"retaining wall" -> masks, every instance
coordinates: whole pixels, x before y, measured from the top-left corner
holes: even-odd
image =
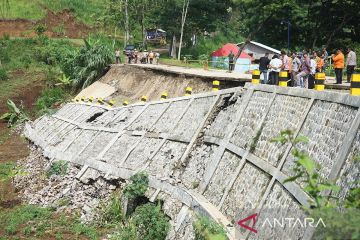
[[[297,181],[283,184],[285,179],[292,175],[291,169],[294,164],[294,159],[291,155],[291,146],[270,142],[272,138],[278,136],[281,130],[290,129],[297,135],[304,135],[309,139],[309,143],[300,145],[299,149],[306,150],[321,167],[320,173],[324,178],[335,180],[342,187],[339,196],[343,199],[359,177],[360,163],[354,160],[359,154],[360,144],[360,112],[360,98],[346,94],[262,85],[247,84],[244,88],[235,88],[209,93],[161,101],[138,104],[112,109],[100,106],[77,103],[69,103],[52,116],[45,116],[26,126],[25,135],[44,150],[44,154],[51,159],[61,159],[84,165],[79,177],[91,168],[126,179],[138,171],[145,171],[149,173],[152,192],[150,200],[163,199],[166,212],[171,218],[173,227],[168,239],[193,239],[193,233],[191,223],[194,219],[194,212],[204,213],[226,226],[229,238],[234,239],[250,237],[255,239],[273,238],[306,239],[311,237],[312,229],[287,227],[281,228],[263,228],[256,234],[235,229],[238,220],[245,217],[246,212],[269,214],[267,209],[278,209],[271,216],[281,217],[292,211],[296,216],[304,217],[301,206],[309,206],[309,198]]]

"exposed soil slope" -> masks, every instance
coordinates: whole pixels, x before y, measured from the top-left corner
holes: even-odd
[[[46,25],[48,30],[44,33],[50,37],[60,37],[77,38],[81,38],[85,36],[90,32],[91,28],[77,21],[73,14],[70,10],[65,10],[61,12],[57,13],[48,10],[47,17],[39,21],[34,21],[23,19],[0,19],[0,37],[6,34],[12,37],[32,37],[36,35],[34,31],[34,27],[38,24],[42,24]]]
[[[194,93],[211,91],[212,87],[212,82],[201,78],[187,77],[183,75],[171,74],[153,70],[140,68],[139,67],[126,65],[122,66],[117,66],[113,65],[106,75],[101,80],[101,82],[106,83],[116,88],[117,92],[111,97],[118,100],[129,100],[132,102],[137,102],[143,95],[147,96],[149,100],[159,100],[162,93],[167,91],[169,98],[184,96],[186,87],[192,87]]]

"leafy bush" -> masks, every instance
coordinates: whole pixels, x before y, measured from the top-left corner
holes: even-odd
[[[123,191],[126,197],[134,199],[135,198],[139,197],[144,196],[145,193],[148,187],[149,182],[148,175],[144,172],[140,172],[135,174],[129,179],[133,182],[132,183],[126,186]]]
[[[22,107],[18,108],[14,102],[12,100],[8,99],[7,101],[7,105],[9,112],[3,114],[0,118],[0,120],[6,120],[8,123],[8,127],[10,127],[16,124],[21,123],[27,120],[29,120],[28,116],[24,113],[24,111]]]
[[[36,110],[39,116],[40,115],[48,113],[51,113],[51,109],[53,108],[55,104],[59,104],[63,102],[67,99],[68,95],[68,93],[63,89],[59,87],[55,87],[57,88],[48,88],[42,91],[41,95],[37,100],[35,104]]]
[[[38,36],[40,36],[44,34],[46,32],[47,28],[44,24],[37,24],[34,28],[34,30]]]
[[[70,77],[75,88],[84,88],[88,86],[101,77],[105,72],[113,59],[113,54],[110,48],[100,42],[101,41],[84,40],[86,45],[77,52],[69,52],[62,64],[62,69],[65,75]]]
[[[137,207],[132,217],[132,220],[136,227],[137,235],[139,239],[146,240],[161,240],[166,238],[169,228],[170,228],[169,219],[161,210],[160,204],[157,205],[152,203],[149,203],[144,205]]]
[[[52,176],[53,175],[58,175],[62,176],[66,174],[68,167],[68,162],[67,162],[63,160],[59,160],[52,163],[50,167],[47,171],[46,173],[48,177]]]
[[[193,224],[195,232],[195,240],[226,240],[227,238],[226,233],[222,226],[206,217],[202,216],[201,215]]]
[[[0,68],[0,80],[7,80],[8,79],[8,75],[7,72],[4,68]]]

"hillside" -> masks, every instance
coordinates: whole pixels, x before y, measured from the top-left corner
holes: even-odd
[[[39,0],[35,1],[19,0],[14,1],[10,0],[8,5],[2,5],[0,13],[0,36],[7,34],[13,37],[31,37],[35,35],[34,30],[35,26],[41,24],[47,27],[46,35],[53,37],[59,37],[80,38],[87,35],[97,24],[97,22],[101,17],[105,11],[105,6],[104,1],[96,0],[85,1],[75,0],[61,0],[57,1],[47,0]]]

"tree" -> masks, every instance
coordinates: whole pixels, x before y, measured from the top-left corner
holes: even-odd
[[[183,0],[182,16],[181,25],[181,30],[179,43],[178,60],[180,60],[181,56],[181,51],[183,38],[184,28],[186,20],[186,18],[188,10],[190,0]]]

